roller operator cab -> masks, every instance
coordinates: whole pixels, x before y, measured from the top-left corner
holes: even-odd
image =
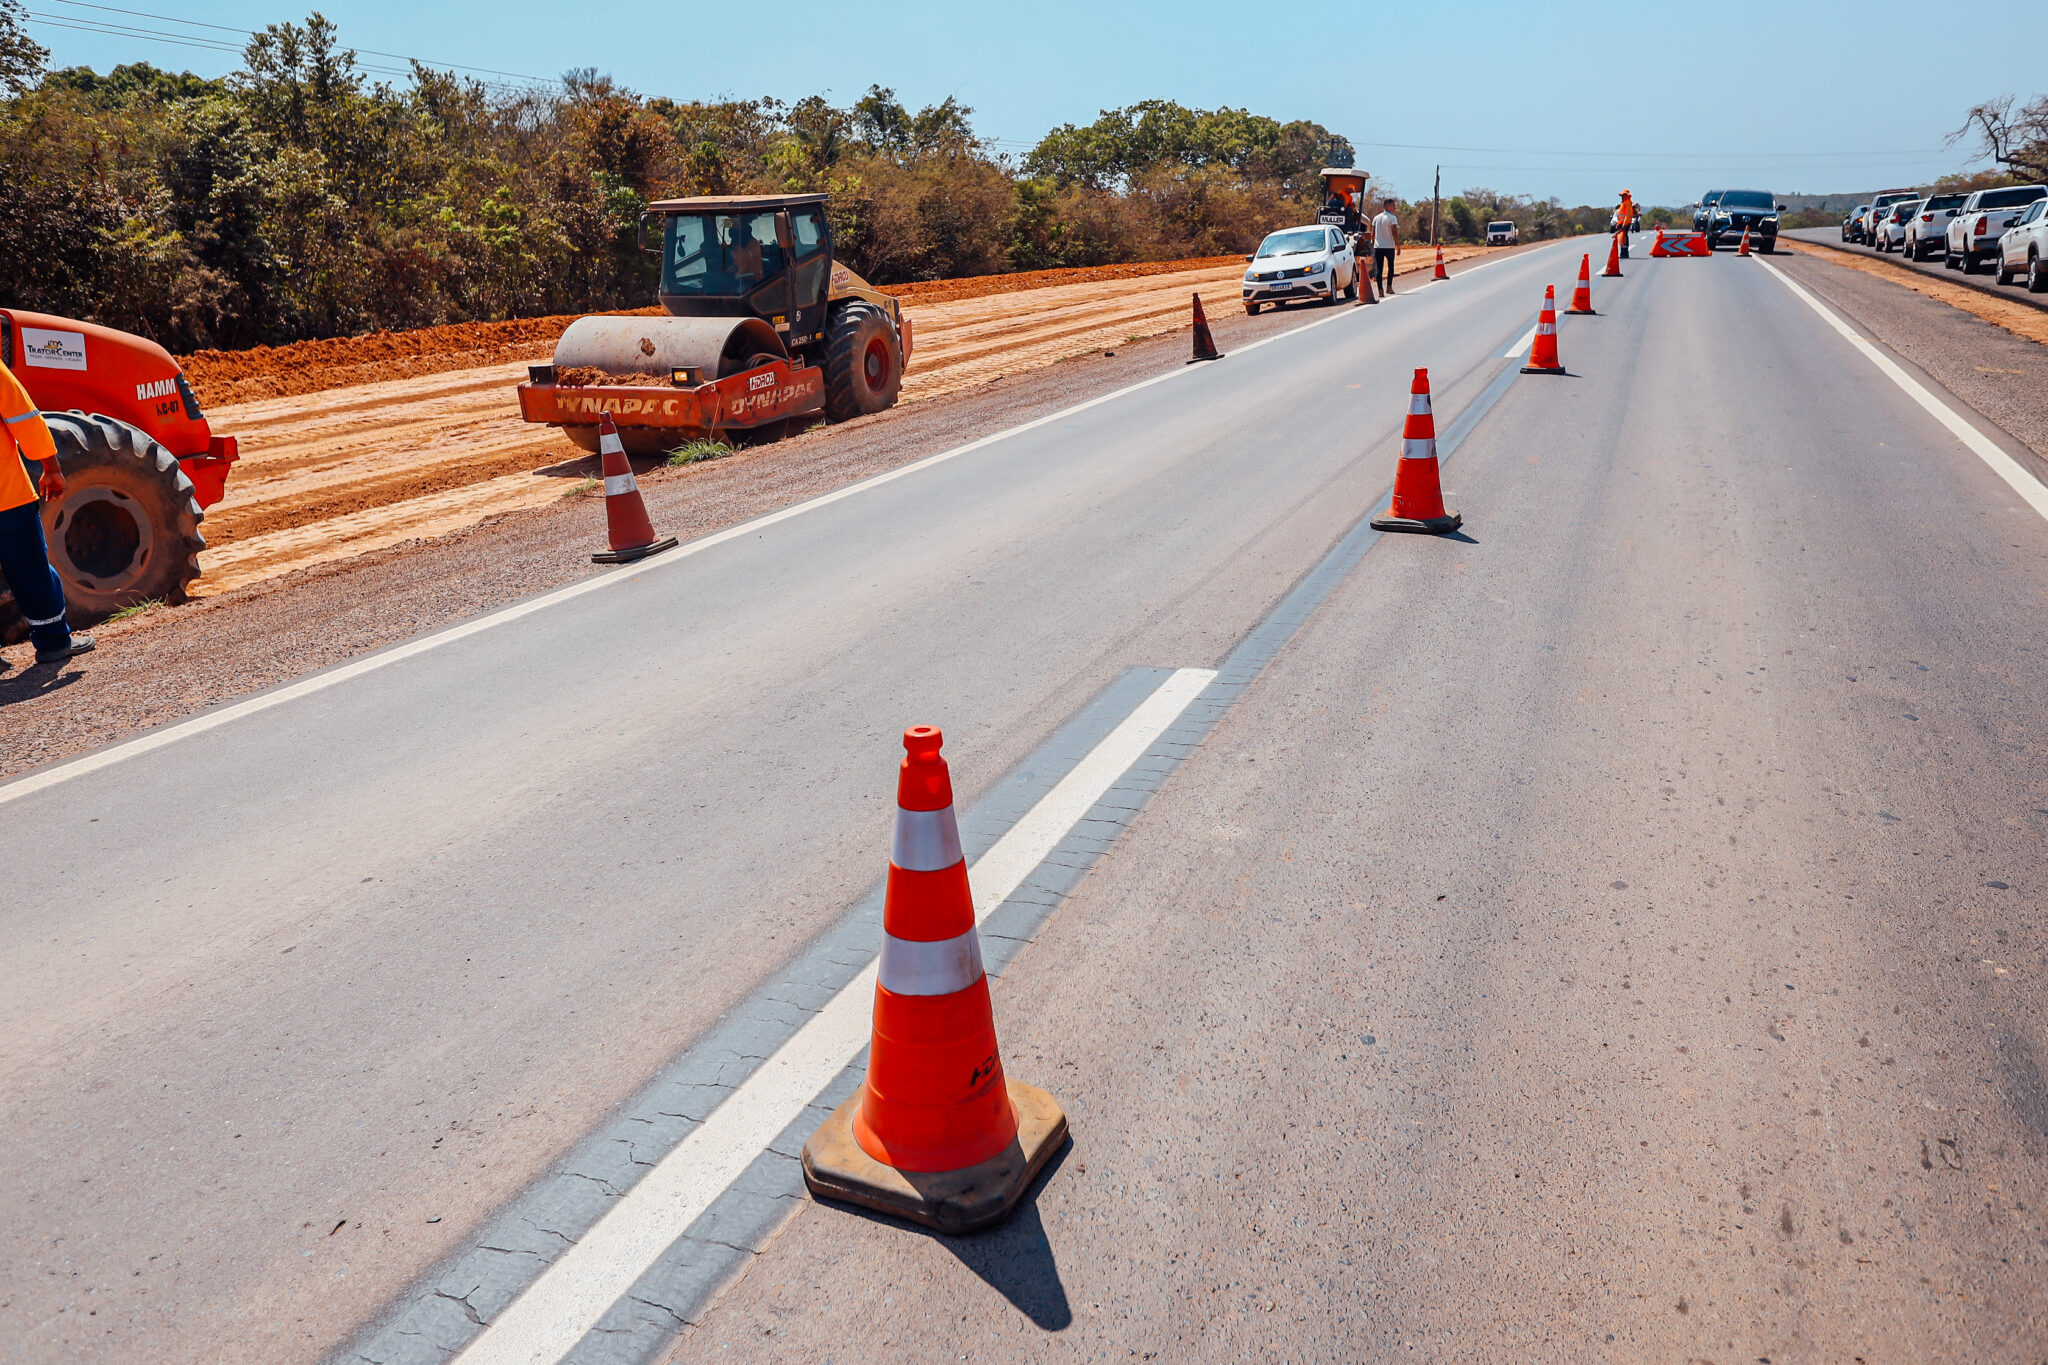
[[[754,432],[774,437],[806,424],[820,414],[836,422],[883,410],[895,403],[912,347],[911,328],[898,300],[874,288],[835,258],[824,194],[704,197],[655,202],[641,220],[641,245],[660,254],[659,301],[668,317],[582,317],[565,331],[550,366],[538,366],[520,392],[523,417],[556,425],[585,450],[597,449],[597,422],[610,415],[629,454],[658,455],[696,436]]]
[[[62,580],[73,624],[84,624],[125,607],[148,601],[179,602],[200,572],[197,557],[205,542],[198,529],[205,510],[221,498],[229,468],[238,458],[236,439],[214,435],[177,360],[156,342],[90,322],[0,308],[0,356],[21,382],[49,424],[68,492],[42,509],[51,560]],[[11,638],[23,629],[10,599],[0,590],[0,639]]]

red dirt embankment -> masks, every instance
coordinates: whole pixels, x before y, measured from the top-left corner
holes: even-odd
[[[308,394],[347,386],[528,361],[546,361],[562,333],[579,315],[553,315],[493,322],[453,324],[236,351],[204,350],[179,358],[200,400],[208,407]],[[1236,264],[1241,256],[1217,257],[981,276],[881,287],[885,293],[919,304],[950,302],[1055,285],[1126,279]],[[622,316],[659,316],[659,307],[616,314]]]

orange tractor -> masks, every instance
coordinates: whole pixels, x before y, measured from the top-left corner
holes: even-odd
[[[163,347],[147,339],[91,323],[0,307],[0,355],[44,414],[56,446],[68,492],[42,511],[52,562],[63,582],[71,620],[81,625],[142,601],[179,602],[200,571],[196,557],[206,544],[198,529],[205,509],[220,500],[229,468],[238,458],[236,438],[213,435],[182,369]],[[0,641],[24,633],[10,596],[0,589]]]

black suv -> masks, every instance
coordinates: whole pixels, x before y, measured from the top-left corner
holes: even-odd
[[[1711,190],[1704,193],[1696,204],[1693,215],[1693,229],[1697,232],[1707,231],[1716,204],[1725,191],[1719,190]]]
[[[1704,230],[1710,248],[1738,244],[1745,229],[1751,234],[1752,249],[1768,253],[1774,250],[1783,205],[1778,204],[1771,193],[1749,190],[1724,190],[1710,209]]]

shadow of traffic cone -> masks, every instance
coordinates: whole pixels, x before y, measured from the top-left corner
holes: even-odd
[[[1217,349],[1198,293],[1193,298],[1193,353],[1188,363],[1220,359],[1223,354]]]
[[[1567,310],[1568,314],[1589,315],[1596,315],[1591,299],[1590,290],[1590,254],[1582,254],[1581,270],[1571,303]]]
[[[599,426],[599,442],[610,550],[592,555],[593,563],[626,563],[672,548],[678,543],[674,536],[657,538],[615,424],[610,414],[603,414]]]
[[[1602,273],[1602,278],[1620,278],[1624,275],[1620,267],[1621,249],[1625,234],[1617,232],[1611,241],[1610,252],[1606,267]]]
[[[898,811],[884,906],[884,942],[879,960],[869,1064],[864,1084],[813,1133],[801,1152],[806,1181],[815,1196],[849,1202],[953,1234],[988,1226],[1004,1218],[1068,1135],[1066,1116],[1050,1094],[1005,1076],[999,1053],[968,879],[939,730],[922,725],[904,732]]]
[[[1370,523],[1375,530],[1443,534],[1459,529],[1463,521],[1459,514],[1445,509],[1442,498],[1427,368],[1415,369],[1411,392],[1411,408],[1404,427],[1404,443],[1389,509]]]
[[[1528,362],[1520,371],[1524,374],[1568,374],[1559,359],[1557,340],[1557,318],[1554,295],[1554,286],[1546,286],[1546,297],[1539,319]]]
[[[1433,281],[1441,281],[1449,279],[1441,246],[1436,247],[1434,271],[1432,277]]]
[[[1737,252],[1737,256],[1751,256],[1750,235],[1750,228],[1745,226]]]

